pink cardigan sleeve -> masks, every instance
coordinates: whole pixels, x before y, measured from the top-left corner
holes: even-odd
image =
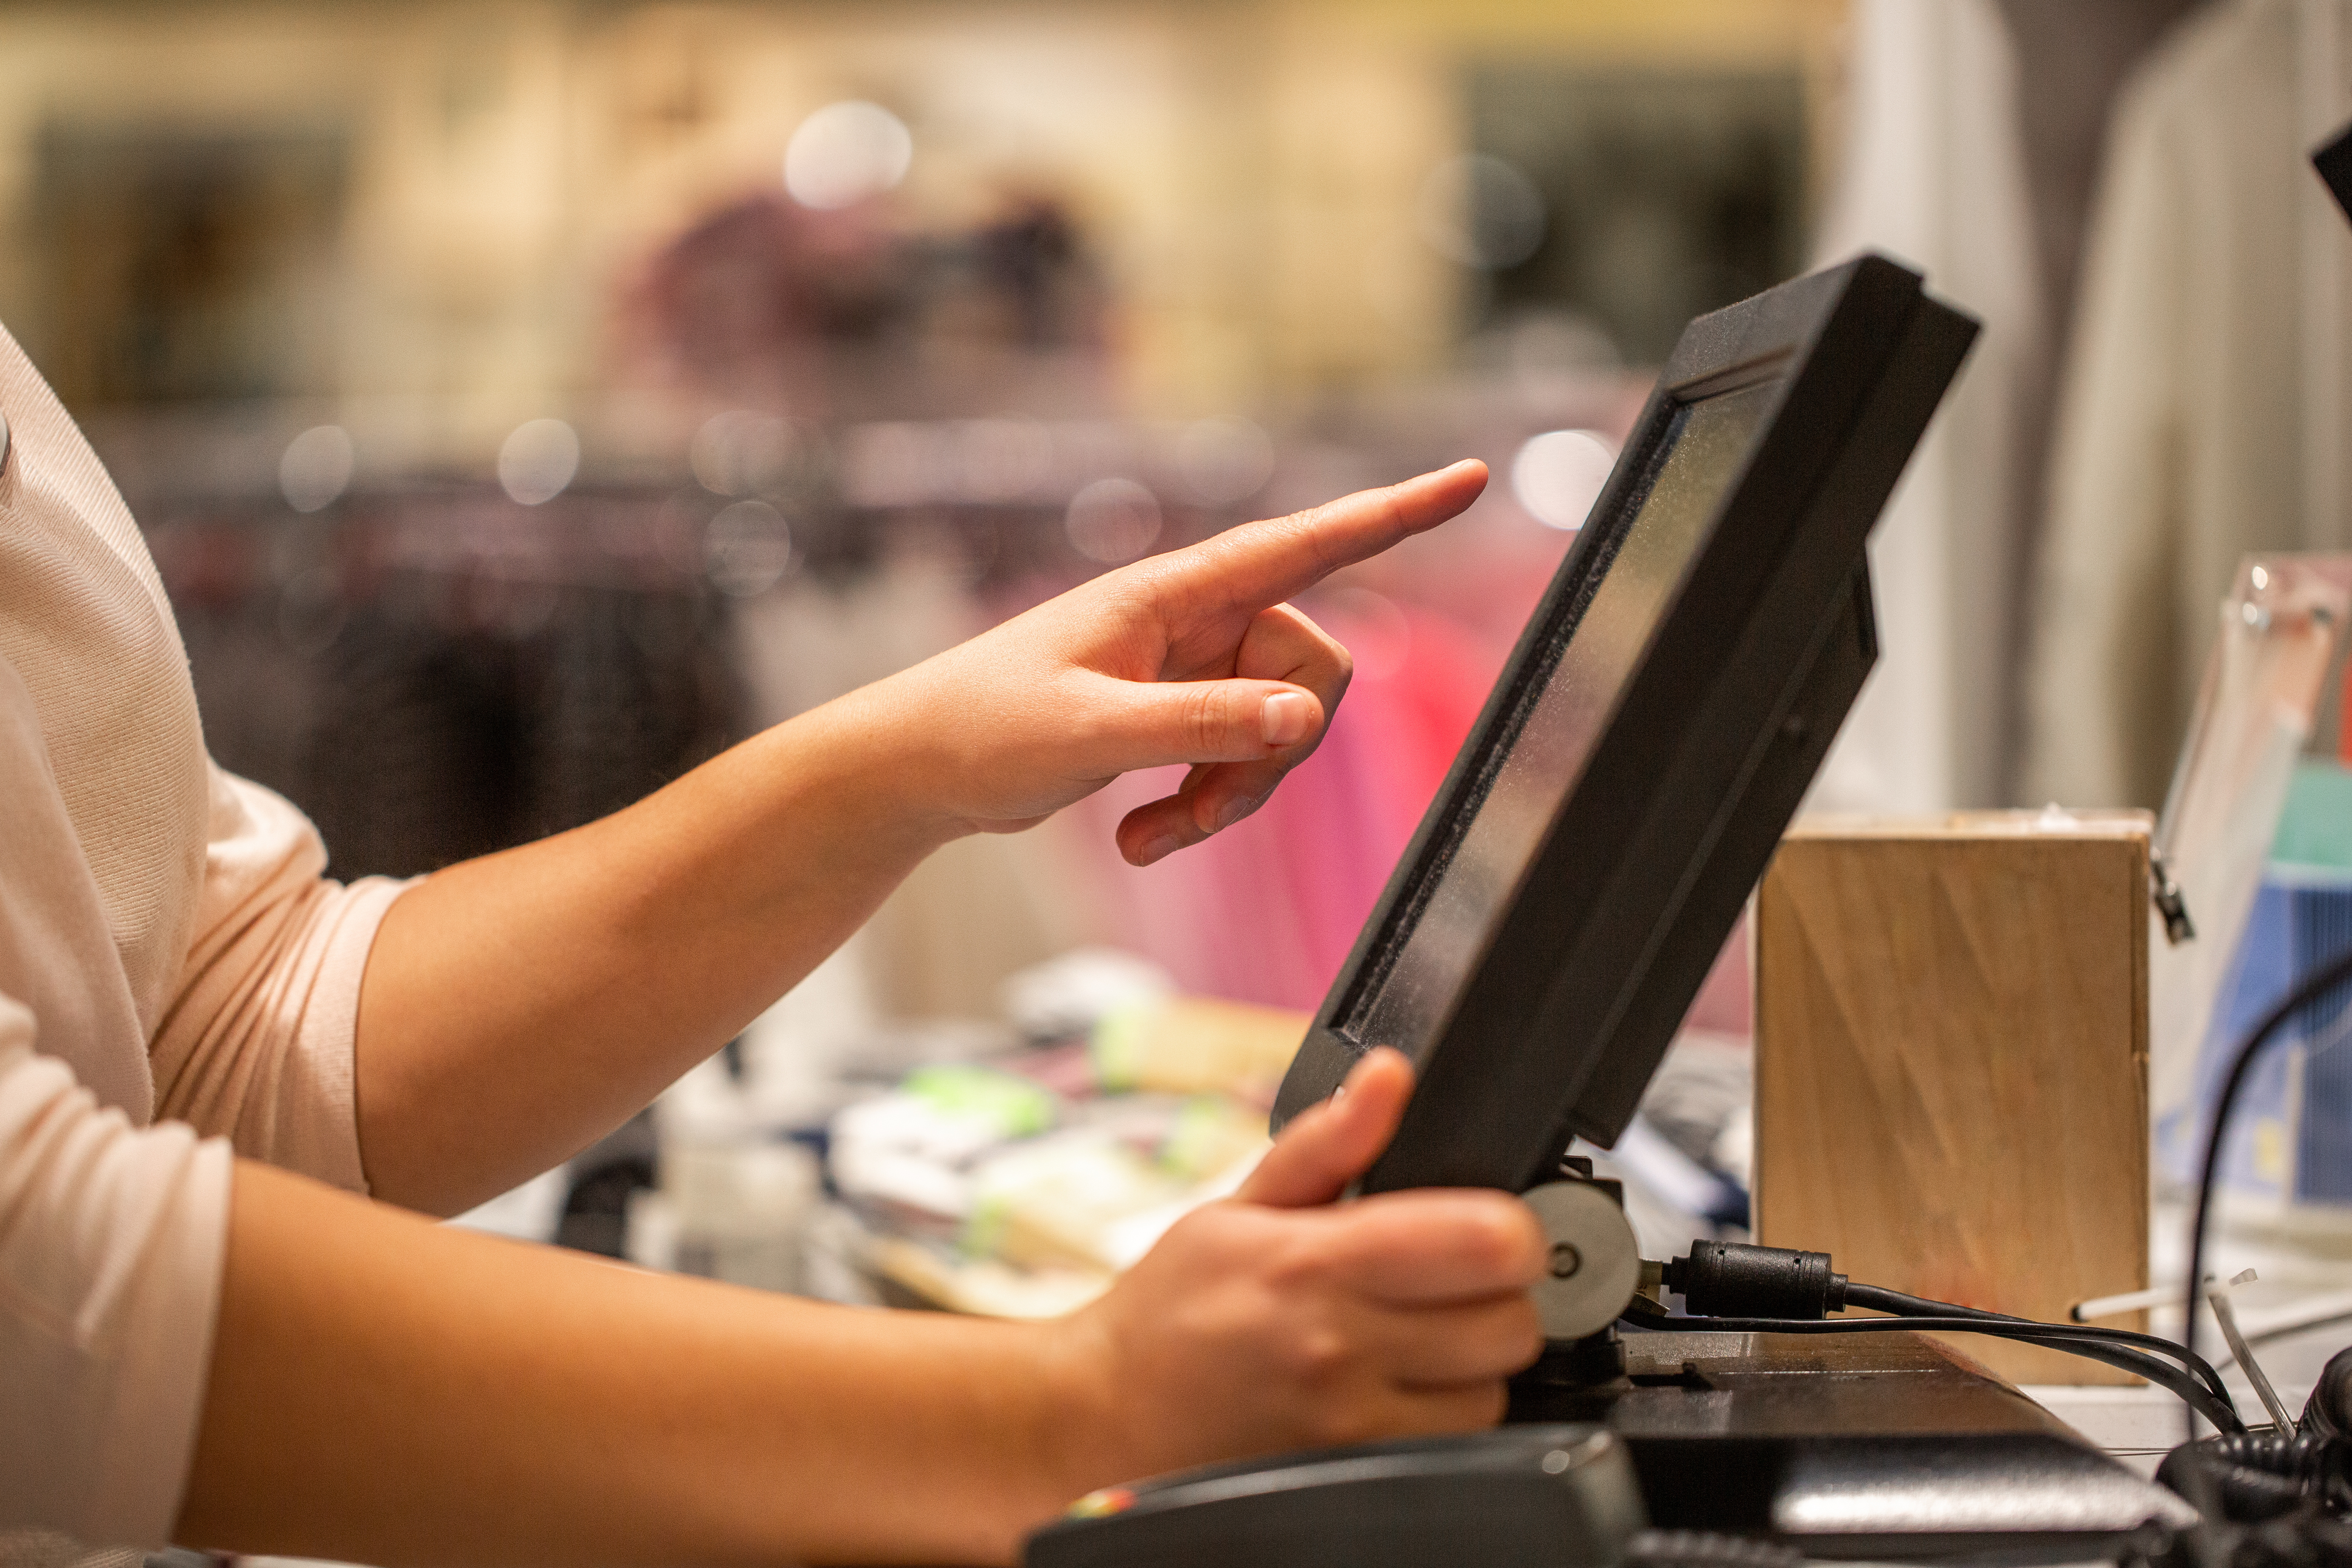
[[[367,1190],[357,1135],[353,1075],[356,1015],[362,977],[377,927],[407,883],[372,878],[346,887],[322,878],[327,857],[318,833],[283,796],[213,768],[205,868],[192,940],[174,993],[150,1045],[158,1117],[186,1121],[201,1131],[227,1137],[238,1153],[357,1191]]]

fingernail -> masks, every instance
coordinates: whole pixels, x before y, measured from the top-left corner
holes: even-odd
[[[1310,700],[1301,693],[1285,692],[1265,699],[1262,711],[1263,735],[1267,743],[1276,745],[1289,744],[1305,737],[1311,721]]]
[[[1216,818],[1216,827],[1221,830],[1231,826],[1251,814],[1262,805],[1265,796],[1248,796],[1244,795],[1230,800],[1219,812]]]
[[[1180,837],[1172,833],[1149,839],[1139,849],[1139,862],[1144,865],[1150,865],[1175,851],[1182,844]]]

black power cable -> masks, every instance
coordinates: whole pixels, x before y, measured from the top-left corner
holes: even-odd
[[[2275,1005],[2236,1049],[2215,1102],[2201,1158],[2197,1199],[2191,1226],[2184,1299],[2183,1347],[2193,1352],[2197,1338],[2199,1296],[2203,1278],[2205,1239],[2222,1142],[2231,1111],[2256,1058],[2292,1016],[2352,978],[2352,948],[2347,948],[2305,979]],[[2196,1436],[2193,1419],[2189,1431],[2192,1439]]]
[[[1630,1325],[1650,1330],[1756,1333],[1841,1333],[1914,1331],[1975,1333],[2028,1342],[2105,1361],[2106,1356],[2091,1354],[2092,1349],[2108,1350],[2125,1331],[2103,1330],[2085,1325],[2041,1324],[2026,1321],[2011,1323],[1962,1316],[1796,1320],[1764,1318],[1693,1318],[1656,1316],[1620,1320]],[[2145,1369],[2136,1366],[2131,1369],[2175,1394],[2224,1431],[2243,1431],[2243,1424],[2232,1407],[2216,1395],[2202,1379],[2206,1368],[2183,1368],[2151,1357]],[[2153,1336],[2131,1335],[2131,1339],[2179,1355],[2182,1348]]]
[[[2053,1324],[1918,1298],[1884,1288],[1854,1283],[1834,1270],[1828,1254],[1736,1243],[1694,1242],[1690,1254],[1662,1265],[1662,1285],[1683,1296],[1691,1318],[1641,1315],[1625,1321],[1653,1329],[1761,1332],[1851,1332],[1920,1329],[1978,1333],[2044,1346],[2123,1368],[2170,1391],[2224,1432],[2245,1430],[2219,1373],[2189,1348],[2156,1336],[2089,1325]],[[1826,1316],[1852,1305],[1889,1313],[1890,1318],[1833,1319]]]
[[[1902,1317],[1958,1316],[2003,1324],[2042,1327],[2033,1320],[1929,1300],[1876,1286],[1851,1285],[1846,1293],[1846,1303]],[[2123,1341],[2104,1351],[2087,1344],[2053,1346],[2131,1372],[2162,1384],[2165,1380],[2148,1372],[2151,1364],[2173,1370],[2155,1354]],[[2192,1363],[2183,1361],[2217,1399],[2234,1407],[2230,1393],[2214,1369],[2200,1361]],[[2121,1335],[2130,1331],[2101,1330],[2102,1334]],[[2176,1348],[2161,1352],[2179,1355]],[[2024,1333],[2008,1337],[2029,1338]]]

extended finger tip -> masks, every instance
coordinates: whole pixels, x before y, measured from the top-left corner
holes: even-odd
[[[1430,477],[1450,489],[1457,489],[1463,492],[1464,504],[1483,491],[1489,479],[1489,470],[1483,460],[1473,458],[1459,460],[1433,472]]]
[[[1398,487],[1398,491],[1409,498],[1405,510],[1411,531],[1417,531],[1458,515],[1481,495],[1490,478],[1486,465],[1478,458],[1465,458],[1446,467],[1420,475]]]

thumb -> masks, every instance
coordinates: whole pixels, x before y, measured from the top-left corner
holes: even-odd
[[[1377,1047],[1358,1062],[1333,1098],[1298,1116],[1285,1130],[1237,1194],[1243,1201],[1279,1207],[1300,1207],[1330,1203],[1381,1154],[1393,1134],[1412,1092],[1414,1075],[1408,1058],[1391,1047]]]

